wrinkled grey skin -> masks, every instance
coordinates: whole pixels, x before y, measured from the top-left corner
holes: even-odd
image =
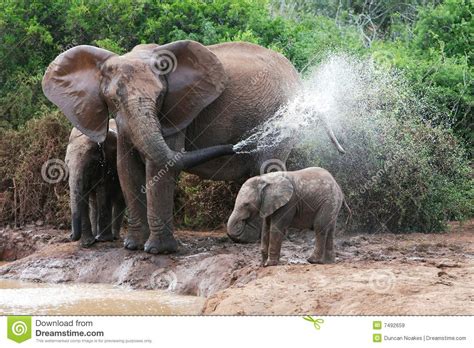
[[[262,265],[272,266],[278,264],[279,260],[282,241],[288,228],[292,227],[300,229],[313,229],[316,234],[316,243],[314,251],[308,259],[309,263],[331,263],[335,262],[333,247],[333,242],[337,218],[344,199],[343,193],[335,180],[329,172],[322,168],[311,167],[302,170],[289,172],[275,172],[251,178],[245,182],[238,194],[233,211],[228,221],[227,229],[230,239],[238,238],[249,229],[254,233],[255,226],[249,225],[248,221],[258,216],[262,219],[261,242]]]
[[[129,213],[129,228],[124,243],[125,247],[132,250],[142,248],[149,253],[170,253],[176,251],[178,245],[173,235],[173,201],[176,178],[182,170],[213,180],[241,180],[260,173],[261,164],[269,159],[277,159],[285,163],[292,147],[292,139],[261,152],[235,154],[230,144],[235,144],[246,137],[250,131],[272,116],[299,88],[300,80],[297,72],[288,60],[278,53],[256,45],[240,42],[205,46],[193,41],[183,40],[161,46],[153,44],[138,45],[130,52],[121,56],[100,48],[89,46],[77,46],[61,54],[49,67],[43,79],[43,90],[46,96],[59,107],[75,126],[96,141],[102,141],[107,127],[106,120],[109,112],[115,113],[118,129],[118,171]],[[165,55],[175,57],[174,69],[162,69]],[[255,235],[242,236],[238,241],[245,242],[255,240]],[[327,126],[328,134],[338,149],[337,140]]]
[[[88,247],[96,241],[110,241],[119,238],[121,226],[125,209],[125,204],[120,185],[117,172],[117,137],[115,121],[111,120],[105,142],[100,145],[94,142],[75,128],[71,131],[65,159],[69,172],[70,204],[71,208],[72,232],[70,238],[74,241],[81,239],[81,246]]]

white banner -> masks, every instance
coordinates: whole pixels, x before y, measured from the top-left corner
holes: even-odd
[[[377,347],[381,345],[395,347],[458,347],[473,346],[473,317],[407,317],[399,316],[349,317],[335,317],[257,316],[253,317],[185,316],[164,317],[128,316],[124,317],[66,316],[56,316],[10,317],[2,316],[0,320],[0,347],[18,347],[18,342],[23,346],[61,347],[68,346],[95,347],[129,345],[140,347],[162,346],[189,347],[198,346],[226,348],[235,347],[322,347],[321,344],[326,344],[330,347]]]

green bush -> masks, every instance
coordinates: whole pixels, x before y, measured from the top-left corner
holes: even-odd
[[[348,156],[338,157],[327,155],[332,153],[329,148],[326,153],[316,151],[317,164],[333,172],[345,193],[353,215],[349,229],[356,231],[381,232],[408,232],[412,231],[423,232],[444,231],[448,221],[465,219],[473,216],[474,183],[471,177],[472,171],[466,160],[466,155],[452,134],[444,129],[413,120],[401,121],[393,120],[379,124],[383,139],[381,143],[374,143],[370,141],[361,141],[355,147],[351,144],[360,139],[363,130],[354,125],[353,133],[347,136],[347,145]]]
[[[42,170],[44,164],[49,160],[63,161],[71,127],[69,123],[59,111],[44,110],[45,116],[38,119],[30,120],[18,130],[6,130],[0,131],[0,176],[1,180],[0,185],[0,225],[14,222],[19,225],[39,220],[56,226],[62,223],[68,223],[70,218],[67,176],[63,176],[63,180],[57,183],[49,183],[43,179]],[[52,179],[56,174],[63,175],[58,172],[46,177]]]
[[[472,38],[474,34],[472,15],[474,8],[473,2],[468,0],[448,0],[437,6],[421,7],[418,19],[412,26],[397,27],[398,35],[396,41],[376,41],[371,48],[372,54],[383,59],[388,64],[404,72],[419,97],[425,98],[427,103],[431,105],[440,112],[425,115],[426,119],[453,129],[455,134],[462,138],[472,158],[474,135],[472,130],[474,97],[474,49],[472,43]]]
[[[203,180],[194,175],[183,173],[180,177],[178,184],[175,203],[175,218],[178,225],[183,228],[212,229],[220,227],[225,224],[232,211],[237,194],[240,187],[237,183],[230,183],[206,180]]]

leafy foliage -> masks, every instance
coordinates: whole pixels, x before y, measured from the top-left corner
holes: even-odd
[[[20,226],[28,222],[40,220],[57,225],[69,222],[69,203],[67,179],[53,185],[46,183],[41,176],[43,164],[51,158],[64,159],[66,148],[71,127],[69,123],[58,110],[39,119],[34,119],[29,121],[17,131],[9,130],[0,131],[0,223],[15,223]]]
[[[417,91],[419,96],[425,98],[427,102],[440,111],[426,116],[436,124],[442,124],[452,128],[457,135],[463,138],[472,157],[472,145],[474,140],[472,108],[474,103],[474,86],[473,73],[474,47],[472,41],[474,30],[472,15],[474,8],[472,1],[456,0],[448,0],[439,6],[420,9],[419,18],[411,27],[397,27],[400,36],[394,41],[378,41],[373,43],[372,52],[382,58],[391,65],[403,71]]]
[[[432,111],[417,115],[418,121],[406,125],[400,120],[400,137],[391,136],[394,145],[412,149],[397,172],[394,166],[368,197],[358,199],[349,193],[354,205],[360,206],[359,226],[376,221],[368,215],[370,209],[380,220],[388,210],[401,209],[390,228],[396,230],[425,229],[439,229],[447,219],[470,217],[468,196],[472,192],[471,171],[465,157],[472,157],[473,53],[473,1],[467,0],[314,1],[296,0],[137,0],[97,1],[41,0],[19,1],[0,1],[0,170],[0,221],[11,221],[15,215],[22,221],[43,218],[50,222],[68,220],[63,203],[68,201],[66,187],[54,187],[37,181],[38,166],[51,156],[62,158],[70,127],[43,95],[41,88],[41,78],[48,64],[60,53],[79,44],[96,45],[120,54],[130,50],[137,44],[153,42],[161,44],[182,39],[192,39],[207,45],[226,41],[245,40],[282,52],[304,75],[310,66],[318,65],[328,54],[341,51],[361,57],[371,57],[381,65],[401,71],[418,96]],[[236,187],[221,183],[200,183],[185,177],[181,181],[177,199],[178,207],[188,201],[193,204],[182,209],[178,219],[183,225],[195,227],[216,226],[226,218]],[[31,209],[20,212],[13,208],[13,177],[23,191]],[[352,174],[338,179],[348,188],[367,173],[347,162],[345,167],[355,170]],[[415,139],[427,134],[433,138],[433,143],[419,154],[414,149]],[[367,162],[381,164],[388,160],[367,145]],[[341,164],[318,153],[318,163],[336,170]],[[378,203],[388,199],[394,204],[381,207]],[[222,210],[218,203],[222,196],[226,197]]]

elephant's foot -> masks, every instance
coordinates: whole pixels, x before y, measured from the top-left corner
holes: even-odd
[[[113,241],[114,239],[114,237],[112,233],[110,232],[103,232],[105,233],[100,233],[100,234],[96,236],[96,241],[103,242],[109,241]]]
[[[325,263],[327,264],[331,264],[336,262],[335,259],[334,255],[328,256],[327,254],[325,257]]]
[[[91,246],[95,243],[96,240],[94,236],[90,235],[91,236],[83,237],[81,238],[81,242],[80,242],[82,247],[87,248]]]
[[[306,260],[310,263],[313,264],[328,264],[335,263],[335,261],[334,257],[321,257],[313,255]]]
[[[134,238],[127,236],[124,241],[124,247],[129,250],[138,250],[143,249],[143,242],[141,242]]]
[[[279,264],[279,260],[277,259],[270,259],[266,262],[266,266],[275,266]]]
[[[178,249],[178,244],[175,238],[171,235],[165,238],[161,237],[162,238],[152,238],[151,236],[145,244],[144,248],[145,252],[153,254],[164,254],[175,253]]]
[[[143,235],[142,231],[138,230],[133,230],[129,229],[125,237],[124,238],[124,247],[129,250],[143,250],[144,242],[145,241],[147,236]]]
[[[72,241],[78,241],[81,237],[80,235],[74,234],[72,231],[69,236],[69,239]]]

